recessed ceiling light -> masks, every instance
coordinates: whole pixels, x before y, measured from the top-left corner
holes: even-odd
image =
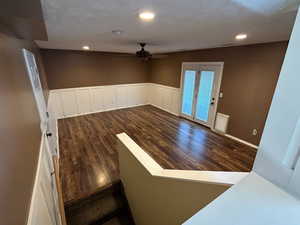
[[[147,11],[143,11],[145,12],[141,12],[139,15],[140,19],[147,21],[149,21],[153,19],[154,19],[155,15],[153,12]]]
[[[235,39],[236,38],[238,40],[242,40],[247,38],[247,34],[242,34],[244,33],[236,35]]]
[[[88,46],[83,46],[82,49],[86,50],[90,50],[90,47]]]

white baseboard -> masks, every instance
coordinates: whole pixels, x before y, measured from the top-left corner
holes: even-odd
[[[66,116],[59,118],[58,119],[72,118],[75,117],[87,115],[94,114],[98,113],[111,111],[116,110],[130,108],[146,105],[149,105],[150,103],[149,104],[147,103],[143,104],[133,105],[132,106],[120,107],[112,108],[104,110],[95,111],[83,113],[77,114]]]
[[[164,109],[164,108],[157,105],[155,105],[151,103],[148,104],[151,105],[162,110],[167,112],[176,116],[179,116],[179,114],[166,109]]]
[[[257,149],[258,149],[258,146],[248,142],[244,140],[238,138],[234,136],[227,134],[225,134],[223,135],[229,138],[244,144],[254,148]]]

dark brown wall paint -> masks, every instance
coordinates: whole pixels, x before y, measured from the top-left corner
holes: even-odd
[[[221,89],[225,96],[219,101],[218,112],[230,115],[230,120],[228,129],[228,133],[232,135],[255,144],[259,143],[264,126],[266,118],[275,88],[287,46],[287,42],[279,42],[275,43],[262,44],[234,47],[220,48],[204,50],[175,53],[169,54],[168,58],[151,61],[151,69],[150,82],[176,87],[180,87],[181,69],[182,62],[199,62],[220,61],[224,62],[224,68]],[[258,135],[253,137],[252,132],[254,128],[258,129]]]
[[[95,52],[75,51],[42,49],[41,51],[48,78],[48,84],[50,89],[69,88],[89,86],[107,85],[118,84],[138,83],[149,82],[148,65],[149,64],[134,57],[119,56],[112,54],[106,54],[99,52]]]
[[[21,50],[23,47],[33,51],[38,57],[38,50],[33,43],[17,39],[7,34],[0,33],[0,129],[0,141],[1,145],[0,156],[0,212],[1,224],[10,225],[25,225],[27,219],[37,165],[41,135],[39,124],[39,117],[30,82],[26,70]],[[47,95],[47,89],[44,82],[45,92]],[[44,77],[42,69],[42,78]]]

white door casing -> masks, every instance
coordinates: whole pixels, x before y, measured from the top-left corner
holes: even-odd
[[[52,154],[57,154],[57,143],[55,118],[52,117],[47,111],[47,107],[41,83],[38,69],[34,54],[28,50],[24,49],[22,49],[23,54],[25,61],[28,77],[29,77],[36,103],[40,118],[40,126],[42,134],[46,132],[49,139],[50,147]]]
[[[27,72],[30,80],[37,106],[40,117],[41,123],[41,129],[43,133],[47,128],[47,120],[48,122],[47,109],[45,99],[43,92],[43,89],[40,81],[39,74],[34,54],[31,52],[25,49],[23,49],[23,55],[25,60]]]

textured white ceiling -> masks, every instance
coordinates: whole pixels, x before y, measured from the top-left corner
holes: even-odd
[[[146,48],[153,52],[166,52],[216,47],[229,44],[240,45],[285,40],[289,39],[296,13],[296,9],[299,4],[300,0],[43,0],[42,4],[48,33],[49,41],[37,41],[38,45],[43,48],[66,49],[80,49],[84,45],[90,45],[93,51],[134,52],[138,49],[137,42],[145,42],[150,44]],[[157,14],[153,22],[143,22],[138,17],[139,12],[144,10],[152,10]],[[234,40],[235,35],[242,32],[248,34],[248,39],[243,41]],[[112,30],[124,30],[123,34],[119,36],[112,34]]]

